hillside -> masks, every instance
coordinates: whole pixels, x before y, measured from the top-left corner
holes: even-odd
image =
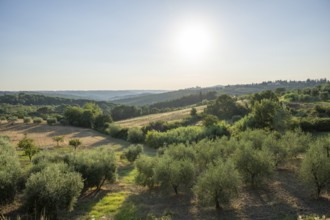
[[[170,112],[155,114],[132,118],[115,122],[123,127],[131,128],[129,127],[141,127],[146,125],[152,122],[161,121],[172,122],[181,120],[190,115],[191,108],[188,108],[184,109]],[[197,106],[196,109],[198,113],[202,112],[206,106]]]
[[[157,94],[165,92],[168,92],[165,90],[66,90],[62,91],[24,91],[16,92],[0,91],[0,96],[3,95],[17,94],[18,93],[23,92],[27,94],[43,95],[51,97],[56,97],[70,99],[84,99],[98,101],[110,101],[120,99],[133,98],[135,97],[148,95],[153,94]]]
[[[150,94],[133,98],[114,100],[113,102],[117,104],[134,105],[142,106],[143,105],[150,105],[161,102],[164,102],[181,98],[185,96],[194,95],[202,93],[204,94],[212,91],[217,92],[218,95],[222,94],[237,95],[242,95],[255,93],[267,90],[275,90],[278,88],[283,88],[287,90],[301,89],[309,87],[314,87],[321,84],[326,82],[326,79],[322,79],[320,80],[292,81],[286,81],[280,80],[272,82],[271,81],[267,82],[248,84],[237,85],[217,86],[201,88],[201,87],[192,88],[184,89],[158,94]]]

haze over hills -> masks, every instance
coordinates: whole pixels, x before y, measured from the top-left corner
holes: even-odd
[[[282,88],[289,90],[300,88],[313,87],[328,81],[325,79],[320,79],[312,80],[308,79],[305,81],[291,81],[281,80],[258,83],[246,84],[228,85],[224,86],[220,85],[208,87],[195,87],[171,91],[165,90],[75,90],[53,91],[23,91],[27,94],[36,94],[55,97],[74,99],[83,99],[99,101],[105,101],[121,105],[134,105],[136,106],[151,105],[156,103],[165,102],[182,98],[187,96],[211,92],[216,92],[218,96],[219,94],[239,95],[250,94],[267,90],[274,90],[278,88]],[[0,91],[0,95],[20,93],[18,91],[14,92]]]
[[[166,92],[169,90],[64,90],[60,91],[20,91],[19,92],[23,92],[29,94],[39,94],[48,96],[53,97],[67,98],[74,99],[86,99],[98,101],[111,101],[119,99],[124,99],[133,98],[137,96],[143,96],[153,94],[157,94]],[[18,91],[0,91],[0,95],[9,94],[13,94],[18,93]]]

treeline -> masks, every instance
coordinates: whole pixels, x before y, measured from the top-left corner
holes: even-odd
[[[157,108],[161,109],[166,108],[176,108],[183,107],[199,103],[201,103],[205,100],[213,100],[216,98],[217,94],[214,90],[213,92],[209,92],[205,93],[205,94],[201,92],[198,94],[193,94],[188,96],[184,96],[181,98],[164,102],[161,102],[150,105],[151,108]]]

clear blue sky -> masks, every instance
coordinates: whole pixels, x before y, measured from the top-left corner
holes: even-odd
[[[175,89],[199,86],[207,86],[258,82],[281,79],[300,80],[330,77],[330,0],[264,0],[198,1],[178,0],[150,1],[62,0],[51,1],[39,0],[0,0],[0,90],[51,90],[144,89]],[[207,40],[201,37],[196,39],[196,30],[188,33],[195,36],[189,37],[181,32],[189,27],[198,25],[197,31],[205,33]],[[183,36],[183,48],[174,40]],[[207,50],[199,49],[205,46],[203,41],[207,41]],[[194,59],[188,56],[194,54]]]

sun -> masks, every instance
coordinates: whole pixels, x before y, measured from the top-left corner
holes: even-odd
[[[179,58],[187,62],[192,63],[201,62],[208,57],[212,49],[213,41],[213,36],[211,31],[209,27],[201,22],[189,22],[191,23],[182,24],[177,30],[175,36],[174,44],[175,50]]]

